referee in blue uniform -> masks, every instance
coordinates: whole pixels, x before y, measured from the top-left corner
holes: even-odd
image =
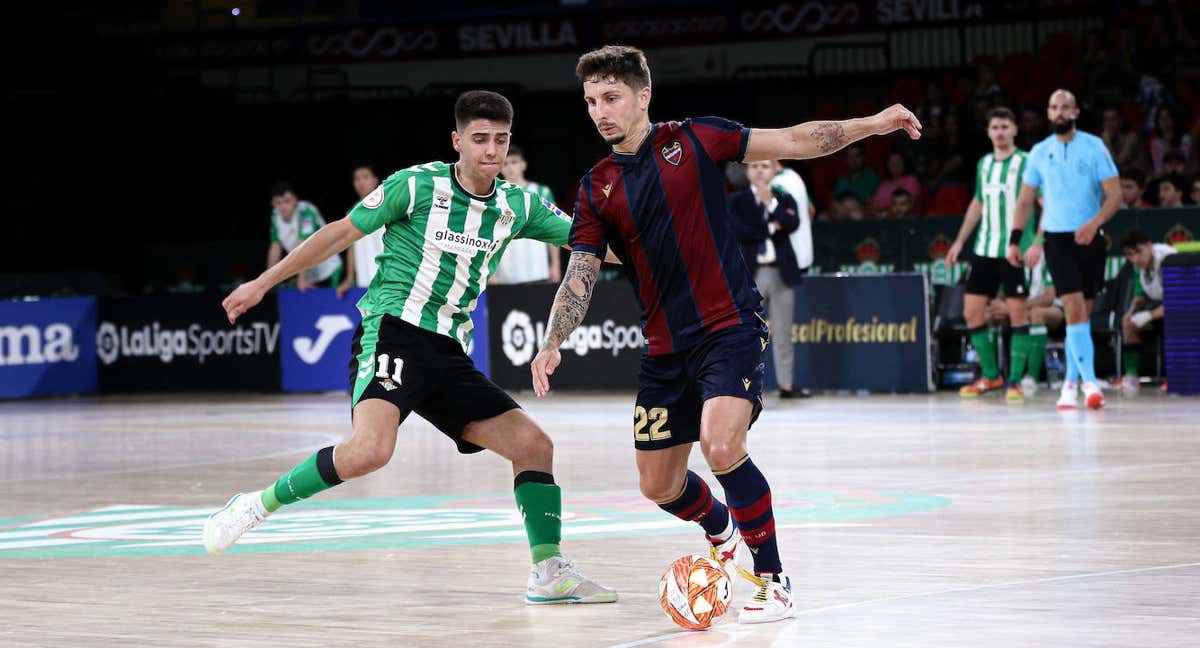
[[[1069,368],[1057,405],[1058,409],[1076,409],[1078,390],[1082,387],[1087,408],[1098,409],[1105,403],[1095,377],[1093,344],[1090,329],[1090,314],[1094,298],[1103,285],[1106,244],[1101,228],[1123,204],[1118,171],[1103,141],[1094,135],[1077,130],[1075,125],[1079,112],[1074,94],[1060,88],[1050,95],[1047,114],[1054,133],[1033,147],[1028,159],[1016,210],[1007,258],[1015,266],[1021,266],[1019,242],[1038,190],[1043,194],[1042,236],[1026,251],[1025,264],[1032,266],[1045,254],[1046,263],[1063,304],[1067,323],[1066,353]]]

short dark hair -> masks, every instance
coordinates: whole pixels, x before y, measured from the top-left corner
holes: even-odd
[[[518,156],[524,159],[525,157],[523,151],[519,146],[515,145],[510,145],[507,152],[507,156]]]
[[[1012,110],[1004,106],[997,106],[990,109],[986,114],[986,120],[989,125],[991,120],[996,118],[1007,119],[1015,125],[1018,123],[1015,115]]]
[[[281,196],[287,193],[295,193],[293,186],[289,183],[284,181],[276,181],[270,188],[270,198],[274,199],[276,197]]]
[[[651,77],[649,68],[644,52],[636,47],[620,45],[607,45],[586,53],[579,58],[576,69],[576,75],[580,82],[597,81],[611,78],[625,83],[636,91],[651,85]]]
[[[1172,184],[1176,189],[1182,193],[1187,193],[1189,184],[1183,175],[1177,174],[1167,174],[1160,180],[1159,184],[1166,183]]]
[[[360,169],[365,169],[369,171],[372,175],[378,177],[378,173],[373,165],[369,163],[360,163],[352,165],[352,173]]]
[[[892,198],[901,197],[905,197],[912,198],[912,194],[906,189],[902,187],[899,187],[892,192],[891,196]]]
[[[1135,249],[1140,245],[1144,243],[1150,243],[1151,241],[1144,231],[1139,228],[1135,227],[1126,231],[1122,237],[1121,242],[1121,246],[1122,250],[1131,250]]]
[[[1132,180],[1140,187],[1144,187],[1147,180],[1147,176],[1144,170],[1138,167],[1126,167],[1120,170],[1120,178]]]
[[[1187,163],[1187,159],[1183,152],[1179,149],[1175,149],[1170,149],[1165,152],[1162,159],[1164,163],[1169,162]]]
[[[835,201],[839,202],[846,199],[853,199],[861,204],[864,204],[860,197],[856,194],[850,191],[843,191],[835,196]]]
[[[475,119],[484,119],[503,122],[511,124],[513,120],[513,108],[509,100],[499,93],[483,90],[471,90],[463,93],[457,98],[454,109],[456,128],[461,130],[471,121]]]

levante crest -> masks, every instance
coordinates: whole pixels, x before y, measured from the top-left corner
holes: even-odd
[[[682,147],[679,141],[674,141],[669,145],[665,146],[661,149],[661,153],[664,159],[669,163],[675,166],[678,166],[682,157]]]

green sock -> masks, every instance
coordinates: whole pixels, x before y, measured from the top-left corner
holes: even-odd
[[[1027,334],[1014,333],[1011,338],[1010,363],[1010,370],[1009,377],[1011,383],[1019,383],[1021,378],[1024,374],[1032,343],[1031,335]]]
[[[333,446],[319,450],[278,479],[275,484],[262,491],[261,498],[264,506],[268,512],[273,512],[285,504],[291,504],[314,495],[341,483],[333,464]]]
[[[997,365],[996,350],[991,331],[985,325],[971,330],[970,338],[978,357],[983,377],[994,380],[999,374]]]
[[[1140,349],[1132,346],[1125,346],[1122,351],[1122,363],[1125,376],[1135,378],[1139,376]]]
[[[561,555],[559,545],[561,541],[561,488],[552,482],[552,477],[546,473],[537,473],[533,471],[526,471],[517,476],[519,480],[529,473],[548,478],[552,483],[523,481],[515,487],[514,492],[518,507],[522,514],[531,550],[532,562],[536,564],[547,558]]]
[[[1026,375],[1031,376],[1035,381],[1039,380],[1043,362],[1047,340],[1047,334],[1045,325],[1035,325],[1030,328],[1029,344],[1026,362]]]

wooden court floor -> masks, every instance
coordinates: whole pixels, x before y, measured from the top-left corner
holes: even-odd
[[[556,441],[556,478],[564,486],[565,550],[586,572],[621,592],[617,605],[528,607],[521,604],[529,553],[512,499],[510,468],[494,455],[461,456],[430,426],[414,416],[401,430],[394,459],[385,469],[277,513],[224,556],[207,556],[199,545],[203,518],[236,491],[261,488],[314,450],[348,434],[346,395],[79,398],[0,403],[0,646],[727,646],[1115,646],[1200,646],[1200,401],[1147,392],[1133,399],[1111,394],[1105,411],[1059,414],[1046,392],[1018,407],[993,397],[962,403],[955,395],[828,397],[782,404],[772,401],[751,434],[751,454],[772,483],[783,561],[795,584],[802,613],[786,623],[742,627],[732,614],[709,632],[683,633],[660,612],[657,579],[672,558],[704,549],[699,532],[652,507],[638,495],[632,451],[630,394],[517,396]],[[707,475],[697,449],[691,466]],[[742,584],[735,602],[749,597]]]

